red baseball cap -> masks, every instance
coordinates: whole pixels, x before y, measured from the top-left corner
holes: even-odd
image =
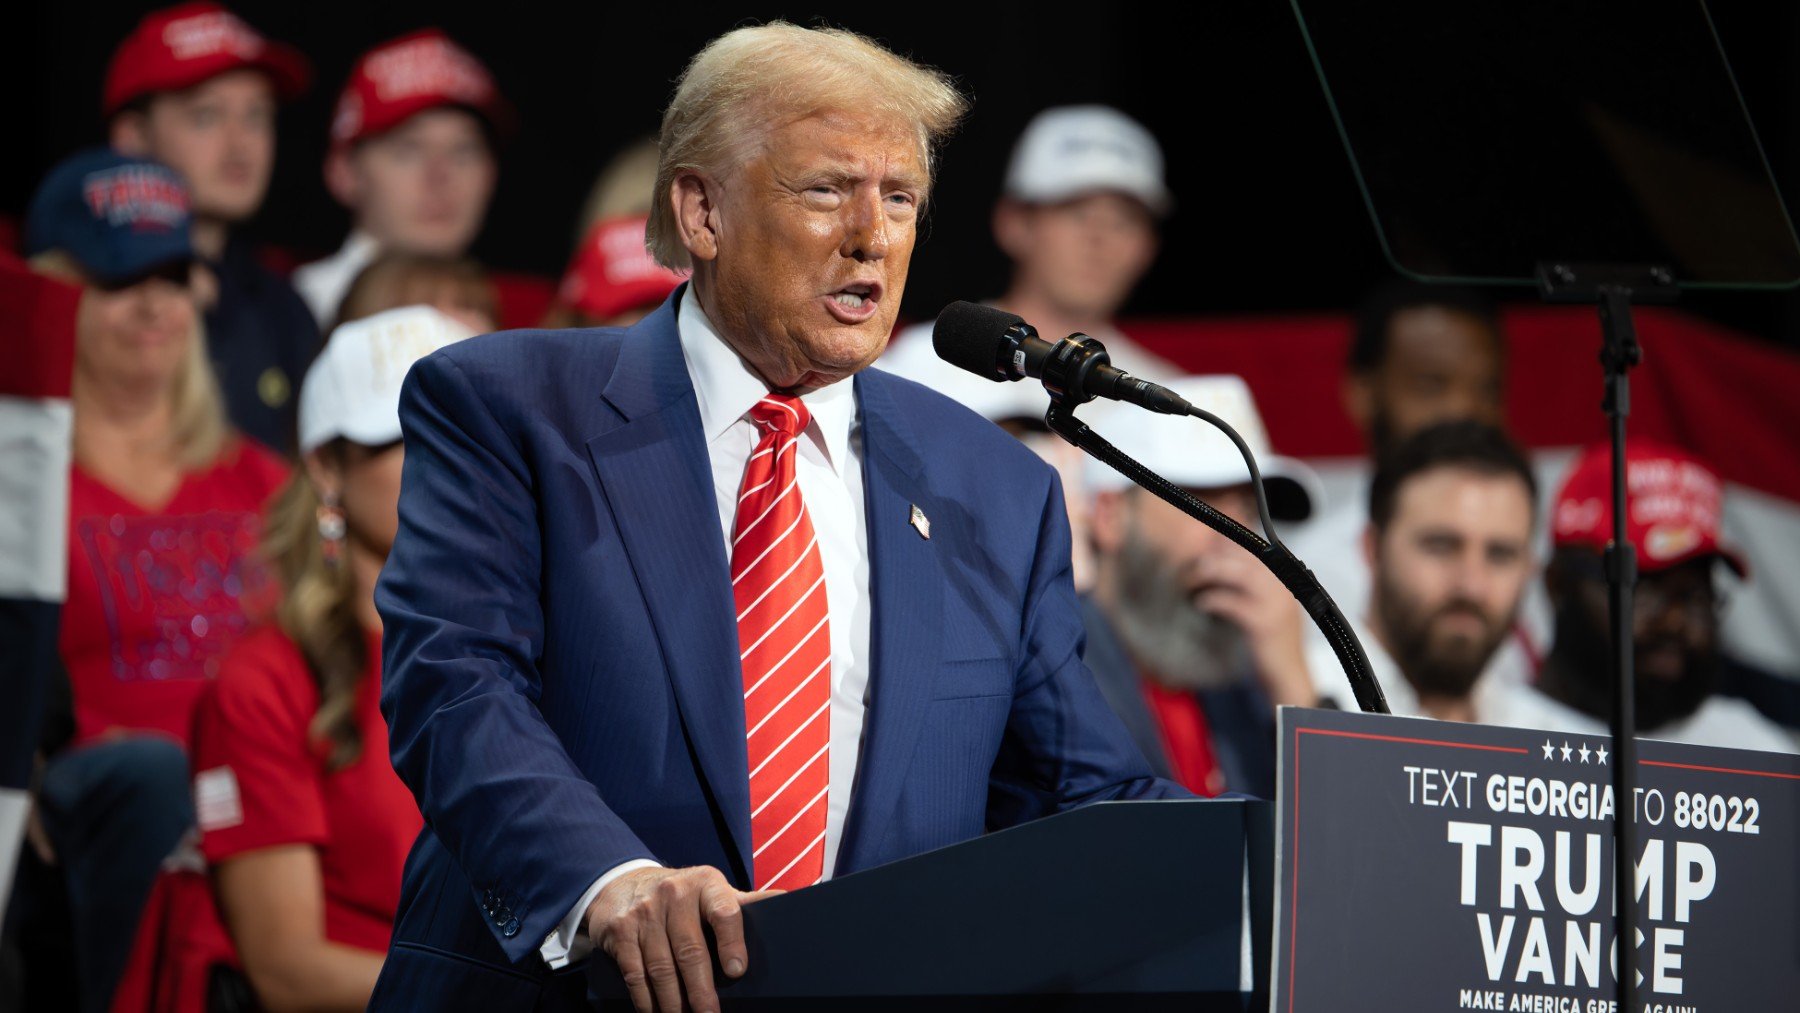
[[[647,215],[614,217],[596,222],[589,230],[575,254],[558,292],[560,300],[569,306],[599,318],[609,318],[634,308],[660,302],[683,281],[685,277],[656,263],[645,246]]]
[[[1738,550],[1721,543],[1722,483],[1715,473],[1689,453],[1654,441],[1631,437],[1626,444],[1627,492],[1627,536],[1637,551],[1640,571],[1657,572],[1697,558],[1719,557],[1741,577],[1748,576],[1748,566]],[[1552,519],[1555,546],[1579,546],[1601,551],[1612,538],[1611,444],[1600,444],[1583,451],[1556,497]]]
[[[334,146],[348,145],[391,129],[417,113],[442,106],[464,107],[474,112],[500,133],[511,126],[511,110],[500,94],[491,73],[475,56],[455,43],[441,29],[429,28],[402,36],[371,49],[358,60],[338,100],[331,124],[331,141]]]
[[[280,99],[291,99],[304,92],[311,80],[310,64],[298,50],[267,39],[221,5],[203,0],[152,12],[121,42],[109,65],[103,89],[102,113],[108,117],[144,95],[187,88],[229,71],[246,68],[267,73]]]

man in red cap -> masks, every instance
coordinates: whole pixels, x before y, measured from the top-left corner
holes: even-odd
[[[1627,446],[1627,536],[1637,551],[1639,576],[1635,585],[1632,624],[1637,729],[1644,737],[1726,747],[1793,752],[1796,743],[1746,701],[1714,694],[1720,664],[1719,625],[1724,598],[1714,580],[1720,562],[1742,579],[1749,575],[1741,555],[1721,541],[1722,484],[1708,466],[1683,451],[1648,440],[1632,439]],[[1535,688],[1518,686],[1487,719],[1495,723],[1599,736],[1606,734],[1611,712],[1609,607],[1602,553],[1612,534],[1611,447],[1602,444],[1582,454],[1555,500],[1552,516],[1554,553],[1544,578],[1555,610],[1554,639]],[[1571,754],[1561,739],[1546,743],[1566,760]]]
[[[337,254],[297,269],[293,280],[318,321],[326,326],[336,319],[340,301],[357,274],[380,253],[391,251],[443,257],[464,256],[481,228],[497,176],[492,142],[511,116],[487,68],[439,29],[425,29],[382,44],[364,54],[353,68],[335,110],[324,177],[333,196],[353,213],[352,231]]]
[[[264,267],[234,230],[257,212],[266,196],[275,155],[277,102],[300,95],[310,80],[308,63],[297,51],[266,39],[232,13],[212,2],[192,2],[149,13],[120,44],[109,66],[102,96],[111,145],[125,154],[161,160],[186,178],[193,200],[192,245],[211,276],[205,316],[210,355],[233,423],[244,433],[273,448],[286,450],[293,437],[293,394],[320,340],[313,318],[288,283]]]

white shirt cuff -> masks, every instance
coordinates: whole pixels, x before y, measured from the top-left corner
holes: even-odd
[[[640,869],[660,867],[660,863],[647,859],[637,859],[624,862],[606,871],[591,884],[571,910],[540,947],[540,954],[552,970],[560,969],[586,957],[592,952],[593,945],[585,930],[585,915],[590,905],[603,889],[624,874]]]

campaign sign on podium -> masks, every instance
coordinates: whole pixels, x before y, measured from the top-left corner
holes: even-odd
[[[1354,1010],[1409,1011],[1491,1010],[1576,1013],[1614,1010],[1611,822],[1616,809],[1638,820],[1639,997],[1648,1013],[1729,1013],[1800,1008],[1800,756],[1639,740],[1638,796],[1616,807],[1610,782],[1611,744],[1609,738],[1285,707],[1281,715],[1274,994],[1275,1013]]]

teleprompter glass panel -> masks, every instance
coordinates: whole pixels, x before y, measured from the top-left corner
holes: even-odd
[[[1327,0],[1291,0],[1390,261],[1403,273],[1434,280],[1530,283],[1540,261],[1668,266],[1683,288],[1784,288],[1800,283],[1800,247],[1708,14],[1700,0],[1453,0],[1393,0],[1373,5]]]

